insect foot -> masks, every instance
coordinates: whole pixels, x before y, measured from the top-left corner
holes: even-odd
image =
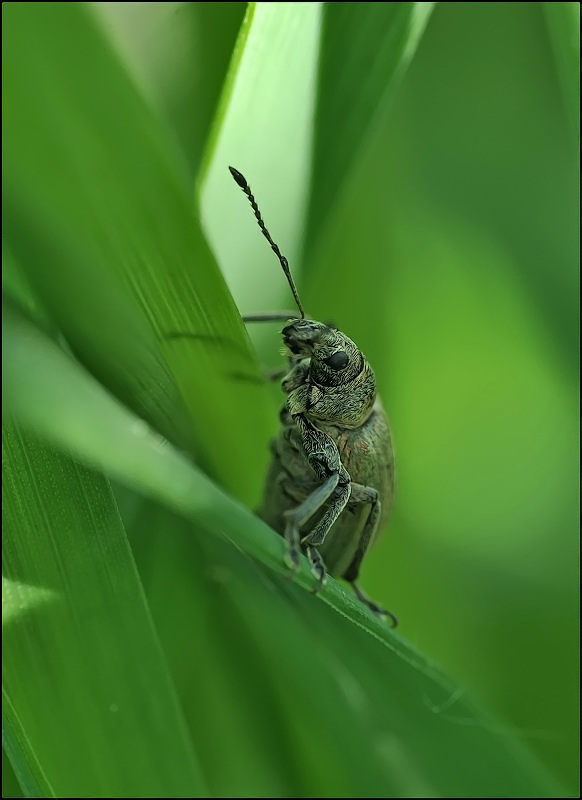
[[[390,620],[392,628],[396,628],[398,624],[397,617],[391,612],[383,608],[369,598],[354,581],[351,585],[354,592],[360,601],[365,605],[377,616],[384,621]]]
[[[307,553],[311,566],[312,573],[317,578],[317,583],[311,593],[316,594],[322,589],[325,584],[327,575],[325,565],[319,552],[315,547],[308,545],[307,548]]]

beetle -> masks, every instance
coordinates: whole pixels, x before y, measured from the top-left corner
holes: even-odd
[[[299,568],[301,552],[306,553],[316,580],[315,593],[323,587],[327,574],[344,579],[350,584],[359,600],[378,616],[390,619],[395,628],[397,618],[371,600],[357,584],[362,560],[386,522],[393,503],[394,489],[394,452],[389,422],[377,395],[375,374],[356,344],[334,326],[306,318],[288,263],[269,234],[247,181],[237,169],[229,167],[232,176],[247,197],[261,230],[280,262],[301,316],[291,318],[286,314],[261,314],[243,317],[244,322],[286,320],[282,335],[288,362],[281,385],[287,399],[280,413],[281,430],[271,444],[271,460],[266,480],[263,501],[257,515],[285,539],[287,545],[286,562],[293,575]]]

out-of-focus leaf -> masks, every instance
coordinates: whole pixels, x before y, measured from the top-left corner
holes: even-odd
[[[579,782],[579,397],[579,164],[561,97],[542,8],[539,4],[437,4],[389,117],[382,123],[345,193],[326,240],[310,260],[303,289],[304,304],[321,319],[331,319],[357,342],[372,364],[394,432],[397,483],[394,513],[387,530],[363,564],[362,580],[368,591],[399,613],[403,636],[420,643],[490,705],[559,776],[575,795]]]
[[[505,729],[473,707],[463,691],[448,684],[430,664],[410,661],[413,651],[391,651],[363,625],[356,626],[281,576],[256,567],[245,555],[214,536],[199,536],[196,529],[161,509],[146,505],[135,521],[132,538],[140,571],[151,578],[145,583],[152,612],[161,631],[180,696],[199,750],[204,753],[214,794],[225,797],[238,787],[240,794],[358,796],[377,797],[460,796],[534,796],[540,791],[548,796],[560,791]],[[223,750],[231,754],[231,770],[224,771]],[[200,715],[214,720],[214,725],[196,725]],[[187,655],[201,649],[207,654],[204,661]],[[267,733],[277,729],[277,741]]]
[[[434,5],[429,2],[343,2],[324,4],[316,111],[311,203],[308,216],[308,245],[312,246],[329,223],[347,178],[367,145],[372,134],[382,120],[406,69],[415,52]]]
[[[17,778],[5,749],[3,747],[2,752],[2,796],[5,798],[17,798],[19,799],[25,797],[23,793]]]
[[[92,4],[103,18],[106,29],[144,93],[167,120],[179,142],[189,168],[189,178],[196,178],[216,104],[221,90],[236,37],[245,12],[246,3],[208,2],[121,3],[99,2]]]
[[[579,142],[580,130],[580,4],[573,2],[548,2],[543,3],[557,68],[562,87],[566,108],[570,118],[575,135]]]
[[[136,797],[207,796],[197,761],[179,708],[108,482],[22,431],[21,427],[5,419],[3,432],[3,685],[36,760],[57,797]],[[18,772],[21,760],[12,761]]]
[[[4,235],[20,267],[79,357],[119,398],[179,447],[196,452],[209,471],[229,485],[234,494],[251,500],[258,490],[258,470],[251,465],[234,478],[231,468],[224,468],[227,458],[241,464],[256,435],[267,435],[266,393],[256,381],[258,375],[243,326],[203,237],[171,143],[103,39],[87,8],[78,3],[54,3],[49,6],[16,3],[3,8],[4,62]],[[230,374],[236,371],[246,374],[235,397],[231,390]],[[193,334],[194,339],[167,338],[174,333]],[[194,425],[193,419],[207,419],[207,426]]]
[[[41,798],[56,797],[45,776],[34,750],[31,746],[13,705],[4,688],[2,692],[2,724],[3,750],[8,756],[11,766],[26,797]],[[3,790],[3,797],[13,795],[6,795]]]

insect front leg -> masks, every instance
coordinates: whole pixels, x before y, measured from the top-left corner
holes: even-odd
[[[266,382],[271,383],[281,379],[286,375],[288,371],[288,367],[281,367],[262,371],[263,375]]]
[[[343,576],[344,580],[350,583],[358,599],[374,613],[382,618],[389,617],[392,623],[392,627],[396,627],[398,623],[397,618],[389,611],[385,610],[367,596],[356,583],[362,561],[376,533],[381,514],[381,504],[376,489],[358,484],[352,483],[350,503],[355,504],[365,503],[370,505],[370,512],[359,540],[358,547],[353,559]]]
[[[304,359],[296,363],[292,363],[286,374],[285,378],[282,382],[282,390],[288,395],[300,388],[305,387],[308,379],[310,369],[308,360]]]
[[[264,381],[271,383],[286,378],[283,382],[283,389],[287,393],[305,383],[309,371],[309,367],[307,363],[303,361],[299,361],[294,357],[290,357],[289,362],[286,366],[270,369],[262,368],[262,374]],[[244,376],[237,374],[239,378]]]

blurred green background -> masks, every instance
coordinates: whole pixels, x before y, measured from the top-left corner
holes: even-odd
[[[579,284],[579,4],[569,3],[258,3],[7,4],[3,5],[5,396],[4,624],[7,751],[27,796],[107,796],[468,796],[577,796],[579,777]],[[390,525],[364,564],[362,586],[398,615],[400,639],[381,633],[333,586],[328,597],[344,617],[277,573],[281,543],[195,473],[179,453],[185,453],[226,492],[252,509],[260,495],[281,394],[260,382],[259,365],[276,366],[281,358],[277,326],[249,331],[259,356],[255,360],[237,313],[292,307],[288,288],[244,198],[227,172],[230,163],[246,174],[274,239],[288,257],[308,313],[332,321],[357,342],[374,367],[397,447],[397,501]],[[3,796],[20,796],[10,768]],[[451,685],[432,673],[432,659],[452,677]],[[168,339],[185,330],[196,339]]]

